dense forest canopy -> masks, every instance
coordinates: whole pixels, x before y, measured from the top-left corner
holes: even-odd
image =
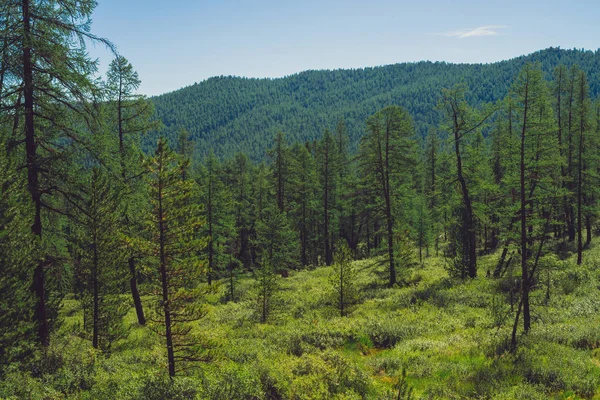
[[[333,129],[338,120],[345,120],[352,149],[356,150],[359,139],[365,131],[365,119],[384,106],[398,105],[408,110],[414,119],[418,134],[424,138],[430,126],[436,126],[441,119],[435,107],[440,97],[440,89],[464,81],[470,88],[469,101],[475,105],[502,100],[520,70],[526,63],[539,61],[546,77],[550,77],[555,66],[561,64],[568,66],[576,64],[587,74],[591,95],[595,97],[600,91],[600,52],[549,48],[528,55],[490,64],[454,64],[443,62],[429,62],[403,63],[371,68],[325,71],[307,71],[279,79],[254,79],[235,77],[215,77],[179,90],[151,98],[156,107],[156,116],[166,126],[160,133],[174,141],[179,128],[187,128],[196,144],[198,155],[206,155],[211,149],[219,158],[225,158],[243,150],[254,160],[264,160],[266,149],[270,147],[277,132],[283,131],[290,141],[312,141],[320,136],[324,127]],[[146,149],[153,148],[159,133],[155,131],[143,142]]]

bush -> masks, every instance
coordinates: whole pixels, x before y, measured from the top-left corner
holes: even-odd
[[[151,375],[144,379],[141,386],[138,398],[140,399],[153,400],[162,400],[166,399],[175,400],[187,400],[195,398],[198,392],[198,388],[196,384],[192,379],[183,377],[176,377],[172,379],[163,374],[155,376]]]
[[[202,383],[201,398],[209,400],[232,399],[258,399],[263,398],[263,395],[260,378],[256,373],[253,365],[242,365],[231,362],[230,362],[208,369],[203,376]]]
[[[399,319],[388,318],[386,318],[371,320],[366,327],[367,332],[372,342],[376,347],[383,348],[391,348],[401,341],[414,336],[418,332],[418,328],[414,325],[410,323],[408,325],[406,322]]]

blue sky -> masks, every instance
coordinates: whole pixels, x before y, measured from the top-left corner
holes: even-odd
[[[150,96],[171,91],[217,75],[231,75],[253,77],[279,77],[310,69],[356,68],[410,61],[491,62],[511,58],[549,47],[600,49],[600,0],[477,0],[361,0],[303,0],[299,1],[275,0],[99,0],[93,16],[92,32],[112,41],[138,72],[142,81],[141,92]],[[100,68],[103,72],[111,59],[110,54],[97,45],[89,49],[91,56],[101,60]]]

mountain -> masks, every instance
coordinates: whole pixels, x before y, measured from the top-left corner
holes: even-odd
[[[355,148],[363,132],[366,118],[380,108],[393,104],[406,108],[414,118],[418,133],[425,134],[429,126],[437,124],[438,116],[435,107],[443,87],[450,87],[459,82],[465,82],[471,90],[471,101],[475,103],[492,102],[504,97],[518,72],[525,63],[539,61],[549,80],[554,68],[560,64],[571,65],[576,64],[588,74],[592,97],[596,97],[600,91],[600,51],[568,50],[549,48],[524,56],[489,64],[456,64],[424,61],[358,69],[307,71],[278,79],[261,79],[234,77],[215,77],[179,90],[151,98],[156,108],[156,117],[166,125],[162,132],[153,132],[145,138],[144,147],[148,148],[154,145],[159,133],[174,141],[180,127],[187,128],[196,144],[197,155],[201,157],[211,149],[220,157],[228,157],[240,151],[246,152],[254,161],[263,159],[277,132],[282,130],[290,142],[311,140],[321,136],[326,128],[333,129],[341,118],[345,121],[351,140],[351,146]]]

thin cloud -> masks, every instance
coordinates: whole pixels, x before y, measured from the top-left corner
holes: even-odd
[[[459,39],[474,37],[489,36],[494,36],[499,34],[499,30],[506,29],[510,28],[510,26],[504,25],[489,25],[485,26],[481,26],[473,29],[466,29],[442,33],[437,35],[449,37],[456,37]]]

